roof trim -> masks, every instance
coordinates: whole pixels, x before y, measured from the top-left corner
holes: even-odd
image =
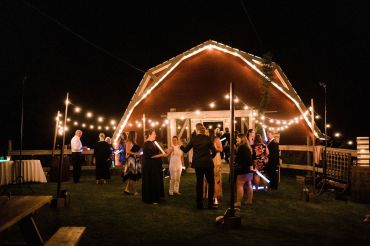
[[[262,72],[257,66],[261,66],[262,62],[262,58],[250,54],[231,47],[212,40],[209,40],[179,55],[148,70],[144,75],[128,106],[125,111],[123,116],[120,121],[113,136],[114,142],[117,142],[121,133],[126,125],[133,111],[139,103],[147,97],[169,74],[185,60],[208,49],[216,49],[222,52],[227,53],[239,58],[269,82],[276,88],[288,97],[296,106],[303,116],[307,125],[312,129],[311,123],[308,117],[304,113],[307,109],[279,66],[275,62],[273,65],[280,75],[279,79],[282,79],[285,83],[280,82],[281,86]],[[315,126],[315,134],[317,138],[319,136],[320,130]],[[155,76],[150,76],[161,71],[166,71],[157,77]],[[150,79],[153,79],[153,83],[148,83]]]

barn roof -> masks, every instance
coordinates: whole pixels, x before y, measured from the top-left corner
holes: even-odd
[[[121,132],[127,129],[128,120],[140,120],[142,114],[151,111],[159,115],[169,111],[173,106],[184,111],[190,108],[199,107],[201,99],[204,104],[212,100],[210,95],[223,91],[227,94],[228,84],[231,80],[239,82],[239,90],[237,85],[235,94],[249,105],[257,107],[261,99],[261,82],[263,78],[269,81],[271,89],[269,93],[270,101],[266,108],[271,111],[278,111],[279,119],[291,120],[297,117],[302,119],[301,127],[306,127],[306,132],[311,131],[311,121],[307,109],[279,65],[273,62],[273,74],[269,77],[262,71],[263,59],[253,55],[212,40],[209,40],[150,69],[145,73],[126,109],[119,123],[113,136],[114,142],[118,141]],[[315,126],[315,137],[321,136],[320,130]],[[172,102],[171,107],[168,101]],[[284,102],[283,107],[280,105]]]

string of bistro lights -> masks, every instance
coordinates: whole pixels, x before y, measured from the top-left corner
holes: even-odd
[[[302,114],[288,119],[280,119],[267,116],[264,114],[260,114],[256,111],[253,111],[254,107],[249,105],[241,100],[238,96],[235,96],[234,101],[237,105],[241,105],[244,110],[252,109],[252,116],[251,120],[258,124],[263,128],[278,132],[287,130],[291,126],[298,123],[304,119],[308,120],[307,118],[312,109],[311,107]],[[117,122],[114,118],[107,121],[107,117],[100,115],[96,117],[96,124],[88,123],[71,119],[71,117],[67,117],[67,124],[64,131],[69,131],[68,123],[76,127],[86,128],[92,130],[115,130]],[[152,128],[159,127],[166,127],[169,123],[169,119],[164,119],[162,123],[158,121],[149,118],[147,121]],[[57,130],[59,135],[63,135],[63,122],[59,118],[63,115],[59,112],[55,119],[57,122]],[[73,111],[76,114],[82,114],[84,109],[68,101],[69,104],[74,106]],[[94,119],[94,113],[90,110],[86,110],[85,116],[89,120]],[[209,103],[208,106],[211,109],[215,109],[217,105],[217,101],[216,100]],[[143,121],[136,120],[135,124],[137,128],[143,128]],[[338,138],[342,136],[340,132],[335,132],[333,136]],[[202,111],[198,109],[194,110],[195,114],[200,115]],[[315,112],[315,119],[321,119],[321,116]],[[126,124],[130,127],[134,127],[134,123],[129,122]],[[353,145],[353,141],[349,140],[346,144]],[[224,98],[229,100],[229,94],[225,94]],[[326,124],[327,129],[331,128],[331,124]],[[185,121],[185,116],[181,116],[180,119]],[[240,120],[245,121],[244,116]],[[233,123],[237,124],[237,120]],[[221,128],[221,125],[216,126]],[[208,127],[212,129],[212,126]]]
[[[291,126],[298,123],[303,120],[310,122],[310,119],[309,119],[312,108],[311,107],[302,114],[296,116],[289,119],[281,119],[270,117],[265,114],[260,114],[256,111],[253,111],[254,107],[250,106],[246,103],[242,101],[239,97],[235,96],[234,101],[235,103],[240,105],[245,110],[252,109],[252,116],[251,120],[255,122],[255,124],[259,124],[262,128],[280,132],[287,130]],[[169,120],[165,119],[161,122],[148,118],[146,120],[151,128],[160,127],[165,127],[169,124]],[[130,128],[135,126],[138,128],[143,128],[143,121],[137,120],[134,122],[136,123],[128,122],[127,125]],[[211,109],[215,109],[217,105],[217,101],[216,100],[209,103],[208,106]],[[203,112],[199,109],[195,109],[195,114],[199,115]],[[315,119],[321,119],[321,116],[315,112],[314,114]],[[333,135],[336,137],[341,137],[341,133],[337,132]],[[353,145],[353,141],[351,139],[346,143],[349,145]],[[229,93],[224,96],[225,99],[229,100]],[[185,121],[186,117],[185,116],[181,116],[180,119]],[[326,127],[331,129],[331,124],[327,124]],[[241,120],[243,121],[246,119],[242,116]],[[208,128],[214,128],[211,124]],[[182,129],[179,125],[177,129]],[[237,124],[237,120],[233,123]],[[217,125],[217,127],[221,127],[221,125]]]
[[[63,116],[59,111],[55,119],[57,123],[57,130],[59,135],[63,135],[63,131],[69,131],[70,127],[70,126],[84,128],[82,129],[99,130],[107,130],[107,131],[116,129],[116,125],[117,123],[115,119],[106,120],[109,118],[101,115],[96,116],[96,124],[91,123],[87,123],[87,121],[80,121],[74,120],[70,117],[67,117],[67,124],[64,128],[63,125],[63,121],[59,118]],[[85,111],[85,116],[89,122],[90,121],[94,119],[94,114],[91,110],[87,110],[83,111],[84,110],[80,107],[75,105],[70,101],[66,102],[70,105],[73,105],[73,113],[76,114],[83,114]]]
[[[291,125],[299,123],[302,120],[310,113],[308,109],[304,114],[294,117],[290,119],[280,119],[269,117],[263,114],[259,115],[255,110],[252,114],[252,119],[255,123],[260,124],[263,128],[272,130],[277,131],[283,131],[289,128]],[[244,110],[252,109],[255,108],[251,106],[240,100],[237,96],[234,98],[234,102],[241,105]],[[147,121],[151,127],[156,127],[160,125],[160,122],[153,120],[149,118]],[[135,124],[137,128],[143,128],[143,121],[135,120]],[[217,101],[213,101],[208,104],[209,108],[214,109],[216,108]],[[168,119],[164,119],[161,125],[163,127],[167,126],[169,122]],[[194,110],[195,114],[200,115],[202,111],[198,109]],[[128,121],[127,126],[132,127],[135,125]],[[226,94],[224,98],[229,100],[229,94]],[[181,116],[180,119],[185,120],[186,116]],[[246,120],[243,117],[242,120]],[[237,121],[233,122],[237,124]]]

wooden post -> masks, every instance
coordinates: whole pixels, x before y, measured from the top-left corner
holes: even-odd
[[[58,109],[56,120],[55,130],[54,133],[53,146],[52,153],[52,157],[54,157],[56,142],[58,129],[59,121],[60,112]]]
[[[316,174],[315,169],[316,171],[315,162],[315,150],[314,152],[315,145],[315,129],[314,112],[314,102],[312,98],[311,101],[311,117],[312,135],[312,157],[313,175],[313,184],[314,190],[313,188],[313,193],[316,194],[316,177],[315,179]]]
[[[146,121],[145,114],[143,114],[143,119],[142,117],[143,125],[143,144],[145,141],[145,130],[146,132],[145,123]]]
[[[225,213],[223,217],[224,221],[224,225],[230,228],[237,228],[241,226],[241,218],[240,216],[235,214],[235,208],[234,204],[235,200],[235,188],[234,165],[234,156],[235,152],[234,143],[234,122],[235,118],[234,111],[235,110],[234,105],[234,86],[232,81],[230,84],[230,165],[230,201],[230,207]]]
[[[231,210],[234,210],[235,194],[234,165],[234,132],[235,126],[234,122],[235,118],[234,113],[234,90],[233,83],[230,83],[230,123],[231,121],[230,128],[231,126],[230,133],[230,179],[231,183],[230,186],[231,190],[230,197],[230,202]]]
[[[8,152],[12,151],[13,150],[12,147],[12,141],[10,138],[8,141]]]
[[[11,160],[11,154],[10,154],[12,150],[13,152],[12,145],[12,141],[10,138],[8,141],[8,151],[7,156],[10,157]]]
[[[69,99],[69,94],[67,91],[67,95],[65,104],[65,114],[63,127],[63,131],[62,146],[61,151],[59,164],[58,171],[58,178],[57,191],[57,195],[56,197],[57,199],[61,197],[60,195],[61,185],[61,179],[62,171],[61,173],[64,158],[63,158],[65,147],[64,149],[65,141],[65,134],[67,118],[68,109]]]
[[[310,141],[311,137],[309,136],[307,136],[306,139],[307,153],[306,151],[307,155],[306,154],[307,158],[307,162],[306,165],[311,165],[312,161],[311,163],[311,157],[309,149],[311,145]]]

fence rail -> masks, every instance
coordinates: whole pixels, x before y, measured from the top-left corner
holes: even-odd
[[[327,151],[326,161],[327,159],[326,172],[326,176],[327,178],[340,183],[348,184],[350,180],[351,168],[354,164],[357,157],[357,151],[355,150],[328,147],[326,153]],[[313,158],[313,147],[304,145],[280,145],[279,147],[283,155],[284,152],[291,152],[295,153],[300,152],[302,157],[306,158],[307,154],[304,153],[307,153],[311,156],[307,158]],[[293,160],[293,163],[288,163],[282,158],[280,168],[286,168],[300,170],[313,171],[312,159],[308,160],[298,160],[300,161]],[[22,156],[45,156],[52,155],[52,150],[22,150]],[[317,146],[314,148],[321,148],[319,152],[315,151],[315,152],[320,154],[320,161],[315,168],[315,172],[323,173],[324,169],[323,163],[325,151],[323,146]],[[83,151],[83,154],[87,156],[87,159],[91,161],[94,149]],[[20,156],[20,150],[13,150],[8,152],[8,156]],[[71,155],[71,149],[64,149],[64,155]],[[55,150],[54,155],[60,155],[60,150]],[[292,156],[288,156],[288,158]]]
[[[357,151],[355,150],[328,147],[326,150],[326,170],[325,167],[325,146],[315,146],[315,153],[321,155],[316,159],[318,160],[314,167],[311,161],[306,161],[306,164],[287,164],[282,161],[281,168],[289,168],[293,169],[310,171],[314,171],[314,168],[316,172],[321,173],[326,172],[326,178],[333,184],[339,187],[347,186],[350,182],[352,166],[355,165],[355,161],[357,157]],[[311,156],[308,158],[313,158],[313,146],[295,145],[280,145],[280,149],[282,153],[292,151],[308,152]]]

